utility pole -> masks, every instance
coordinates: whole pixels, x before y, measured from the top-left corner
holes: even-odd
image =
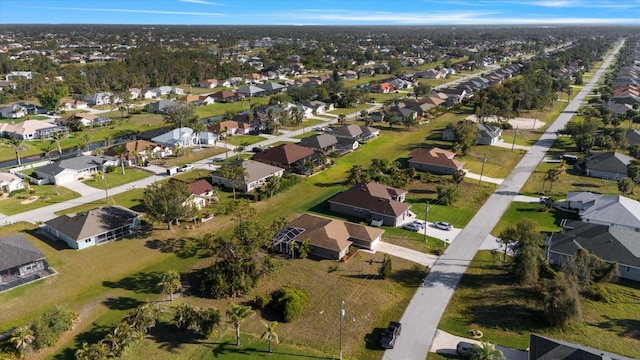
[[[342,345],[342,333],[343,321],[345,314],[344,305],[344,301],[341,301],[340,317],[339,324],[339,339],[340,345],[339,356],[339,360],[343,360]]]
[[[512,144],[512,149],[511,147],[512,152],[514,150],[515,142],[517,135],[518,131],[518,127],[515,128],[514,136]]]
[[[108,192],[107,188],[106,179],[104,172],[102,172],[101,175],[101,177],[103,181],[105,192],[107,207],[109,204],[109,199]]]
[[[486,164],[486,160],[487,158],[485,153],[482,163],[481,172],[479,180],[479,184],[481,184],[483,173],[485,162]]]
[[[425,225],[424,234],[424,238],[425,244],[427,241],[427,237],[428,219],[428,213],[430,209],[430,204],[429,200],[426,201],[425,214]]]

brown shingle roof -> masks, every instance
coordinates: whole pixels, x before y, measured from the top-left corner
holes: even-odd
[[[120,227],[131,219],[139,216],[137,213],[121,206],[116,205],[114,206],[100,207],[75,216],[63,215],[48,221],[45,224],[72,239],[77,241],[101,234],[113,229]]]
[[[442,167],[446,167],[460,169],[463,167],[464,163],[461,162],[454,159],[455,153],[435,147],[430,149],[416,149],[411,152],[409,157],[411,162],[426,164],[431,165],[436,165]]]
[[[351,188],[335,196],[328,201],[343,204],[349,206],[367,209],[371,212],[397,217],[401,215],[409,209],[410,205],[399,201],[391,200],[391,196],[398,196],[407,192],[404,190],[391,187],[372,182],[365,184],[356,184]]]
[[[306,147],[295,144],[283,144],[260,153],[254,154],[254,159],[259,161],[283,164],[289,165],[308,157],[314,154],[314,150]]]

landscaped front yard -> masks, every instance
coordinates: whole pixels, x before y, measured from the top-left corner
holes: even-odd
[[[637,307],[640,290],[637,283],[611,284],[605,285],[612,298],[610,303],[593,301],[582,297],[582,311],[583,321],[575,324],[565,331],[546,327],[542,312],[542,305],[535,300],[540,298],[540,294],[532,290],[514,285],[514,279],[510,272],[510,262],[502,262],[500,253],[492,254],[488,251],[480,251],[472,262],[459,284],[439,324],[439,328],[455,335],[467,337],[469,329],[479,329],[485,334],[482,340],[504,346],[523,350],[528,347],[529,334],[533,332],[549,337],[580,344],[632,357],[640,355],[640,344],[637,327],[640,317]]]
[[[0,213],[7,215],[13,215],[27,211],[55,204],[80,197],[80,194],[65,187],[52,185],[31,185],[32,193],[25,191],[12,192],[10,196],[0,200]]]
[[[108,188],[109,189],[116,187],[135,181],[154,175],[151,173],[137,168],[125,167],[125,174],[122,173],[122,167],[117,166],[112,173],[104,173],[104,179],[100,177],[88,179],[84,181],[84,184],[100,189]]]

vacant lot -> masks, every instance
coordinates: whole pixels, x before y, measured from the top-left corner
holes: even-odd
[[[106,187],[108,189],[142,179],[152,175],[152,173],[136,168],[125,167],[125,174],[122,173],[122,167],[118,166],[113,172],[104,174],[105,175],[104,179],[100,177],[89,179],[84,181],[85,184],[99,189],[103,189]]]
[[[52,185],[31,185],[32,193],[25,191],[12,192],[9,197],[0,200],[0,211],[6,215],[11,215],[58,203],[80,197],[80,194],[65,187]]]
[[[637,310],[637,300],[640,296],[640,290],[636,284],[607,284],[606,287],[614,300],[610,303],[596,302],[583,298],[583,321],[564,331],[546,328],[541,305],[538,301],[539,294],[529,289],[514,285],[514,280],[510,272],[510,264],[502,262],[500,254],[492,254],[487,251],[481,251],[476,256],[461,281],[441,321],[439,327],[443,330],[459,336],[466,336],[469,329],[478,329],[484,332],[483,340],[504,346],[519,349],[527,349],[529,333],[533,332],[554,338],[577,343],[633,357],[640,353],[640,336],[635,325],[640,321],[640,314]]]

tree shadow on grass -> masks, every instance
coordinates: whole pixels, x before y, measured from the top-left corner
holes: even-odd
[[[161,292],[158,285],[161,276],[160,272],[140,272],[117,281],[103,281],[102,285],[111,288],[120,288],[132,291],[136,293],[142,293],[157,294]]]
[[[103,301],[106,306],[113,310],[128,310],[136,308],[145,303],[139,300],[129,297],[121,297],[113,298],[115,297],[110,297]]]
[[[183,258],[187,258],[195,256],[198,252],[198,248],[196,239],[188,237],[189,238],[171,238],[166,240],[162,240],[156,239],[146,241],[145,246],[151,249],[156,249],[163,253],[175,253],[178,257]]]
[[[537,332],[547,328],[546,326],[547,322],[544,317],[542,310],[534,308],[526,304],[497,304],[489,301],[489,304],[475,305],[468,306],[464,314],[469,323],[478,324],[485,328],[519,332]],[[498,301],[505,299],[496,299]]]
[[[174,325],[167,322],[159,322],[149,331],[149,335],[157,344],[158,342],[160,348],[172,353],[182,348],[184,344],[194,344],[200,342],[202,335],[192,329],[182,330],[177,329]]]
[[[609,331],[617,333],[619,336],[631,338],[638,340],[640,340],[640,320],[632,319],[614,319],[606,315],[603,317],[607,320],[596,323],[589,324]]]
[[[391,274],[390,279],[401,285],[405,287],[411,288],[418,287],[427,274],[426,269],[420,266],[415,265],[410,269],[406,269],[395,271]]]

